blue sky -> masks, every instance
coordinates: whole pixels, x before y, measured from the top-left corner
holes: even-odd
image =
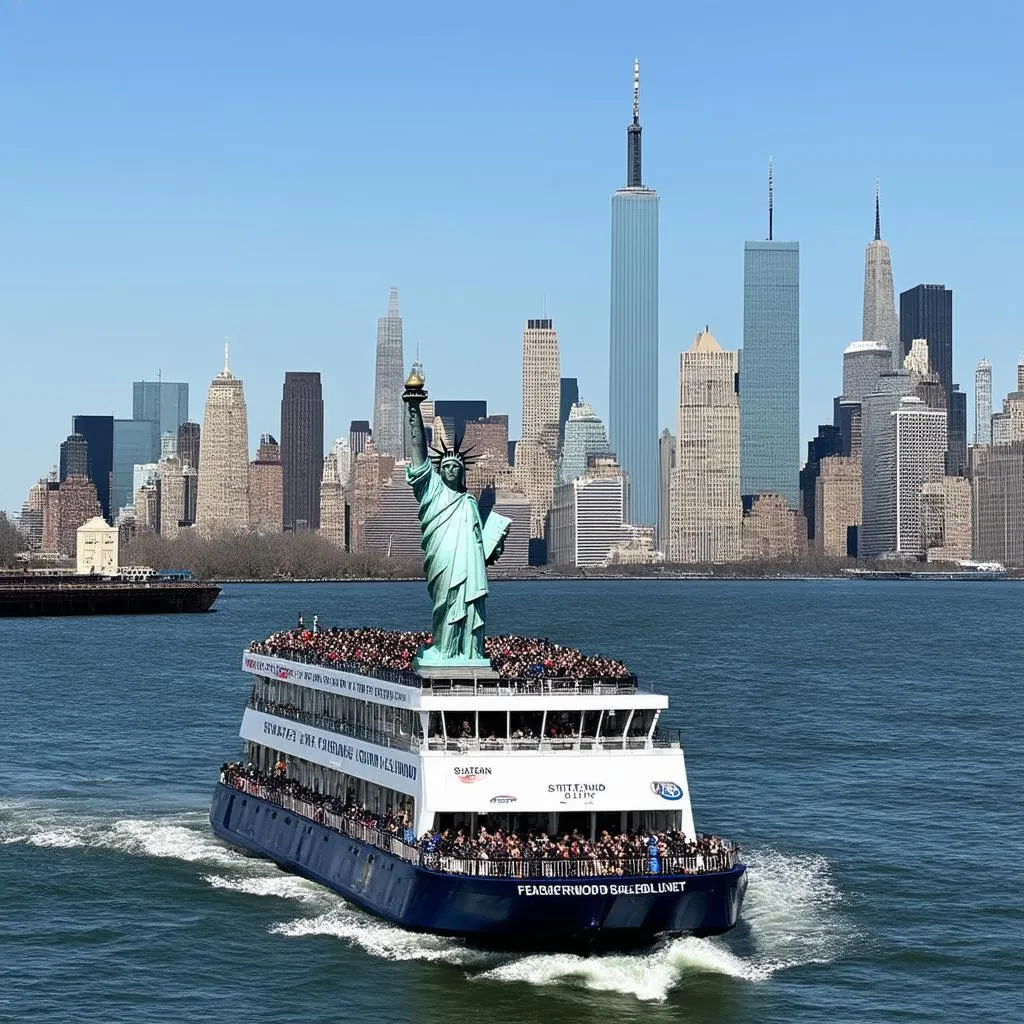
[[[841,351],[860,331],[864,247],[872,235],[874,182],[882,178],[883,235],[891,244],[897,291],[925,281],[954,289],[954,372],[970,393],[977,359],[992,360],[996,399],[1011,387],[1021,349],[1022,130],[1024,7],[1019,3],[670,3],[362,4],[244,0],[160,3],[0,0],[0,361],[4,386],[0,415],[0,507],[18,508],[30,484],[53,464],[74,412],[130,415],[132,379],[188,380],[192,417],[200,419],[208,380],[220,368],[224,336],[232,337],[232,367],[245,381],[252,435],[277,431],[284,370],[323,371],[328,440],[371,412],[375,328],[392,284],[399,285],[409,360],[418,342],[433,397],[484,397],[519,426],[520,334],[526,318],[549,315],[560,333],[563,369],[603,416],[607,409],[610,192],[623,183],[633,56],[641,58],[645,181],[661,193],[661,422],[672,425],[678,354],[706,322],[727,348],[741,342],[743,240],[766,235],[766,158],[776,157],[776,237],[802,243],[802,434],[828,419],[841,379]]]

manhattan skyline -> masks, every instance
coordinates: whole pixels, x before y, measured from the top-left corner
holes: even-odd
[[[601,417],[607,419],[607,195],[622,179],[623,78],[636,55],[644,67],[645,159],[662,200],[658,426],[672,426],[677,357],[704,322],[730,348],[742,337],[742,243],[761,214],[764,159],[772,152],[786,189],[786,235],[801,241],[801,439],[812,436],[840,389],[841,353],[860,333],[866,207],[881,177],[898,293],[924,281],[943,281],[956,293],[953,379],[968,386],[979,358],[992,361],[995,395],[1009,390],[1022,339],[1006,298],[1019,274],[1020,192],[1009,171],[1020,163],[1022,140],[1001,126],[997,98],[1018,95],[1022,82],[1009,45],[1020,13],[996,20],[951,9],[941,20],[914,22],[919,46],[903,47],[897,30],[878,35],[869,10],[843,21],[840,47],[833,26],[743,4],[729,21],[709,10],[681,17],[669,6],[622,37],[596,18],[582,26],[566,12],[548,11],[544,38],[532,38],[527,11],[496,44],[490,22],[440,15],[436,26],[411,7],[383,49],[380,24],[366,11],[349,21],[320,4],[293,18],[253,7],[242,21],[186,2],[171,16],[114,3],[91,12],[9,4],[0,9],[0,75],[13,99],[0,125],[10,159],[0,172],[6,227],[0,250],[7,297],[0,305],[0,326],[12,388],[0,414],[0,425],[20,441],[4,456],[0,506],[15,510],[71,426],[71,414],[131,416],[126,382],[157,377],[190,383],[194,398],[204,394],[227,334],[250,407],[250,453],[262,432],[277,429],[281,374],[297,361],[323,372],[326,438],[345,435],[350,420],[372,417],[374,329],[383,289],[396,282],[402,290],[408,349],[419,345],[432,395],[445,399],[484,395],[518,436],[518,342],[523,319],[540,311],[558,322],[563,364]],[[721,72],[714,91],[697,85],[672,42],[684,28]],[[772,96],[757,95],[755,55],[769,21],[777,30]],[[473,132],[454,131],[448,115],[454,51],[472,87],[460,95],[458,120]],[[939,132],[956,141],[944,160],[921,166],[921,145]],[[352,140],[372,128],[375,147],[370,175],[352,155]],[[428,54],[419,44],[423,31],[445,35],[445,48]],[[980,147],[992,157],[983,188],[971,153]],[[963,83],[950,69],[973,57],[978,71]],[[42,359],[62,370],[46,378],[46,402],[39,399]],[[180,73],[193,64],[210,69],[199,86]],[[324,139],[322,123],[346,124],[338,139]]]

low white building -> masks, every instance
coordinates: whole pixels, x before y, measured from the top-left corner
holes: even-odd
[[[77,529],[76,540],[77,574],[111,575],[118,572],[118,544],[119,532],[117,527],[111,526],[100,515],[90,519]]]

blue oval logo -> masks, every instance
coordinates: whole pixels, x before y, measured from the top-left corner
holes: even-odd
[[[676,783],[669,781],[657,781],[651,783],[651,790],[657,795],[665,800],[674,801],[680,800],[683,796],[683,788]]]

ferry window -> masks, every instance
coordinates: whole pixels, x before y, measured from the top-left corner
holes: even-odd
[[[511,739],[515,742],[537,741],[540,737],[543,726],[543,711],[530,711],[528,712],[516,712],[511,714]]]
[[[443,713],[438,711],[432,711],[429,713],[428,728],[428,738],[432,740],[442,740],[444,737],[443,722]]]
[[[546,726],[548,739],[571,739],[579,737],[581,712],[556,711],[548,714]]]
[[[634,712],[629,729],[629,738],[643,737],[647,735],[653,724],[656,713],[655,709],[641,709]]]
[[[506,727],[507,721],[505,712],[481,711],[479,715],[479,733],[481,741],[494,743],[503,742],[506,738]]]
[[[601,737],[617,738],[621,738],[629,718],[629,711],[625,709],[611,709],[606,712],[601,723]]]
[[[473,739],[475,734],[474,725],[475,716],[474,712],[468,711],[464,712],[452,711],[444,712],[448,739]]]
[[[582,721],[582,725],[580,733],[581,739],[592,739],[596,737],[598,725],[602,712],[594,710],[588,710],[583,712]]]

